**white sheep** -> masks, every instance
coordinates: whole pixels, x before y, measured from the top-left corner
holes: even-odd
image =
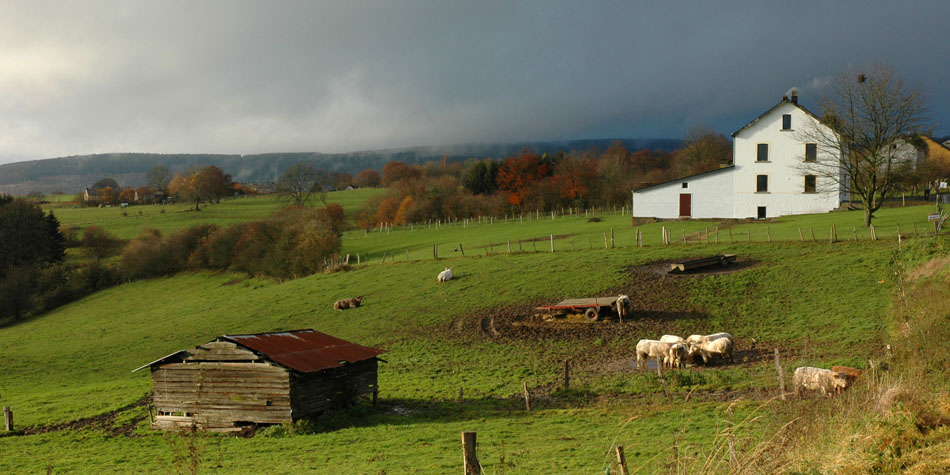
[[[452,272],[452,268],[446,267],[445,270],[439,273],[437,278],[438,282],[446,282],[452,279],[453,279],[454,276]]]

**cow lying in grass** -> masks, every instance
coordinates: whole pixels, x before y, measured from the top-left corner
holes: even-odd
[[[354,298],[343,299],[336,301],[332,307],[336,310],[343,310],[351,308],[355,308],[360,306],[363,300],[363,296],[358,296]]]

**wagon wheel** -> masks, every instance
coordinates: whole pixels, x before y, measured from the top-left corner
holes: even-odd
[[[729,266],[730,264],[729,260],[725,257],[721,257],[719,263],[721,267],[725,268]]]
[[[599,318],[599,310],[595,307],[590,307],[585,310],[584,314],[586,318],[590,321],[597,321]]]

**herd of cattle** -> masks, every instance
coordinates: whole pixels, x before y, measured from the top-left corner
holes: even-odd
[[[706,365],[715,360],[733,362],[733,353],[735,346],[735,339],[728,333],[721,332],[708,335],[694,334],[685,339],[675,335],[663,335],[659,340],[641,339],[636,346],[637,368],[646,368],[648,360],[655,359],[658,367],[673,368],[682,368],[689,362]],[[834,366],[830,369],[803,366],[795,369],[793,377],[793,389],[800,396],[810,392],[826,395],[838,394],[854,382],[863,373],[859,369],[842,366]]]
[[[731,334],[725,333],[715,333],[708,335],[692,335],[685,339],[675,335],[664,335],[658,340],[643,339],[636,344],[637,368],[645,368],[648,360],[652,358],[656,360],[658,366],[669,368],[684,368],[688,360],[697,363],[701,360],[704,365],[715,359],[733,361],[734,340]]]

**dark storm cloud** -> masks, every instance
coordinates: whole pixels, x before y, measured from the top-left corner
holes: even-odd
[[[944,56],[944,22],[950,12],[946,1],[868,7],[866,2],[799,2],[770,5],[760,2],[580,2],[565,7],[563,2],[257,2],[115,2],[13,2],[3,5],[0,20],[0,161],[113,151],[250,153],[268,151],[338,151],[450,143],[602,137],[679,137],[690,125],[705,124],[727,134],[776,103],[790,86],[797,86],[807,106],[824,78],[852,64],[883,62],[928,91],[935,120],[948,125],[950,96],[942,89],[950,68]]]

